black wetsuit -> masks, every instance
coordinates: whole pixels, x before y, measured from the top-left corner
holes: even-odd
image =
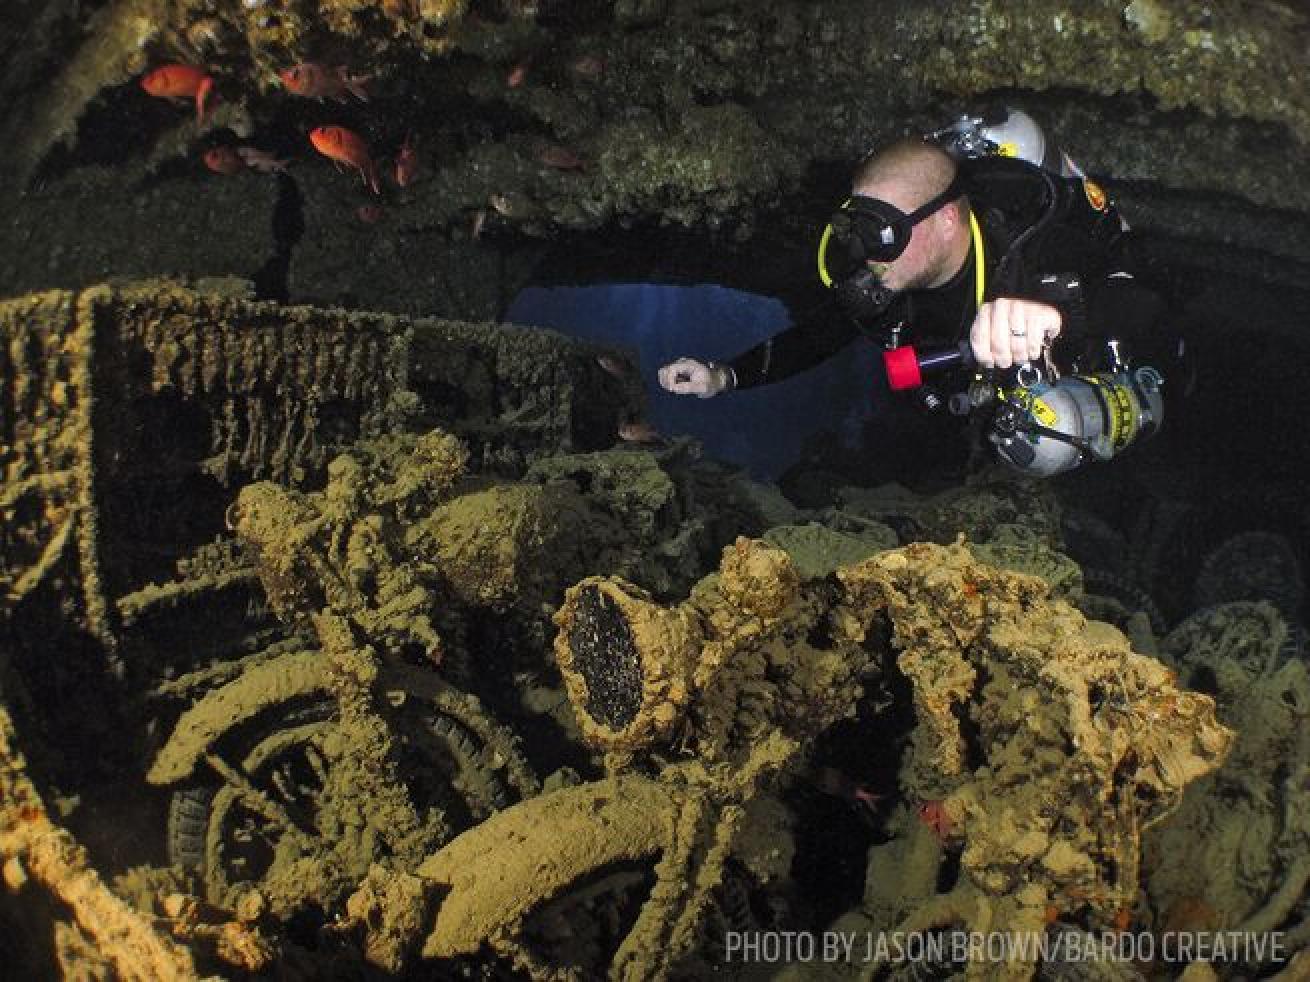
[[[1130,352],[1160,314],[1159,297],[1135,278],[1126,253],[1127,240],[1117,211],[1094,184],[1047,174],[1019,160],[991,158],[961,164],[965,187],[982,236],[984,259],[984,298],[1017,297],[1046,301],[1060,308],[1064,324],[1053,354],[1061,368],[1088,370],[1096,367],[1106,339],[1122,340]],[[952,346],[967,339],[976,309],[976,252],[973,243],[959,274],[939,288],[902,293],[887,312],[872,323],[858,323],[842,312],[830,296],[821,297],[801,314],[793,305],[794,326],[730,360],[740,389],[780,381],[830,358],[862,333],[889,347],[910,342],[923,349]]]
[[[1117,211],[1095,184],[1049,174],[1021,161],[1003,158],[963,162],[962,174],[983,245],[983,300],[1012,297],[1041,300],[1059,308],[1063,318],[1061,333],[1051,352],[1056,364],[1064,371],[1091,371],[1105,366],[1109,338],[1122,342],[1124,352],[1155,355],[1149,339],[1163,306],[1157,294],[1138,279],[1128,254],[1129,240]],[[833,356],[862,333],[886,348],[909,343],[923,350],[954,347],[967,340],[977,308],[976,249],[974,242],[959,273],[940,288],[902,293],[885,314],[870,323],[858,323],[843,313],[828,290],[805,310],[792,303],[793,326],[730,360],[740,389],[783,380]],[[881,370],[870,380],[879,414],[866,428],[858,451],[816,452],[814,463],[822,469],[844,470],[862,482],[958,480],[977,441],[957,418],[941,410],[941,397],[965,387],[970,372],[963,368],[910,396],[890,392]]]

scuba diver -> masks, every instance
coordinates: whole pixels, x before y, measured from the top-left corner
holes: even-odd
[[[1023,112],[1011,109],[983,116],[963,116],[950,126],[920,139],[905,139],[865,158],[853,176],[851,195],[830,218],[818,246],[818,271],[826,299],[793,326],[721,364],[682,357],[659,368],[659,383],[668,392],[705,398],[786,379],[834,355],[862,332],[884,347],[885,384],[892,390],[912,390],[922,411],[874,426],[889,444],[880,451],[924,456],[925,441],[951,443],[963,459],[963,427],[941,423],[952,415],[971,417],[1006,463],[1036,477],[1064,472],[1088,460],[1107,460],[1161,424],[1163,376],[1152,366],[1132,367],[1128,353],[1148,345],[1164,304],[1129,269],[1126,226],[1102,189],[1046,141],[1038,125]],[[932,455],[948,456],[944,443]]]

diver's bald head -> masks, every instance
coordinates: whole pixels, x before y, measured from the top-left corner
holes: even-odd
[[[862,163],[853,176],[853,193],[881,199],[909,213],[946,190],[956,175],[956,162],[941,148],[920,139],[906,138],[890,145]]]

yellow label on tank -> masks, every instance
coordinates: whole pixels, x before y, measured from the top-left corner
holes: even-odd
[[[1110,436],[1116,450],[1122,450],[1135,436],[1135,426],[1136,414],[1134,402],[1128,389],[1122,385],[1108,386],[1103,390],[1110,396],[1111,420],[1111,429]]]
[[[1137,407],[1131,391],[1125,386],[1116,384],[1107,384],[1101,379],[1095,376],[1082,376],[1083,380],[1095,387],[1102,397],[1102,403],[1106,413],[1108,428],[1106,435],[1117,452],[1127,446],[1135,437],[1137,429]]]
[[[1058,421],[1058,414],[1044,401],[1040,398],[1033,399],[1029,408],[1031,413],[1035,420],[1044,426],[1051,427]]]

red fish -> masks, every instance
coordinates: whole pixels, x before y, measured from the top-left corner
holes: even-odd
[[[597,79],[604,74],[606,67],[606,62],[604,58],[593,54],[584,54],[574,59],[570,64],[570,70],[576,75],[590,79]]]
[[[957,830],[955,822],[945,804],[942,800],[931,800],[922,802],[917,808],[916,812],[920,820],[932,831],[939,842],[943,842],[952,837]]]
[[[203,153],[203,162],[208,169],[216,173],[229,176],[240,172],[245,169],[246,164],[239,154],[236,148],[230,145],[220,145],[211,148]]]
[[[829,766],[819,768],[811,774],[813,782],[818,789],[826,794],[845,800],[858,809],[866,809],[871,812],[876,812],[884,796],[870,791],[837,769]]]
[[[408,187],[416,178],[419,167],[419,159],[412,140],[412,134],[407,133],[405,139],[396,155],[394,167],[394,178],[397,185],[402,188]]]
[[[557,145],[550,145],[540,149],[537,154],[538,160],[543,164],[556,170],[585,170],[585,163],[580,157],[568,148]]]
[[[212,147],[204,153],[203,158],[206,167],[216,173],[227,175],[239,173],[247,168],[262,173],[285,172],[288,161],[276,158],[268,152],[249,146],[236,146],[225,144]]]
[[[664,437],[649,422],[639,421],[628,421],[618,426],[618,437],[625,442],[647,444],[664,443]]]
[[[315,62],[304,62],[278,73],[287,90],[302,97],[322,99],[328,98],[345,102],[345,93],[349,92],[361,101],[369,101],[364,85],[370,77],[349,75],[344,66],[329,67]]]
[[[173,99],[195,99],[198,123],[204,121],[208,101],[213,93],[214,79],[202,69],[187,64],[173,63],[156,68],[143,77],[140,84],[145,91],[152,96]]]
[[[330,125],[314,128],[309,135],[311,143],[318,152],[339,164],[345,164],[358,170],[365,183],[376,193],[380,193],[378,173],[365,141],[354,132],[343,127]]]
[[[275,158],[272,153],[248,146],[241,146],[236,148],[236,152],[244,164],[251,169],[263,173],[286,172],[288,160]]]
[[[376,224],[383,216],[383,211],[381,207],[375,204],[365,204],[356,209],[356,216],[359,221],[366,224]]]
[[[510,88],[517,88],[523,85],[526,80],[530,66],[530,59],[526,58],[519,62],[511,69],[506,78],[506,85]]]

